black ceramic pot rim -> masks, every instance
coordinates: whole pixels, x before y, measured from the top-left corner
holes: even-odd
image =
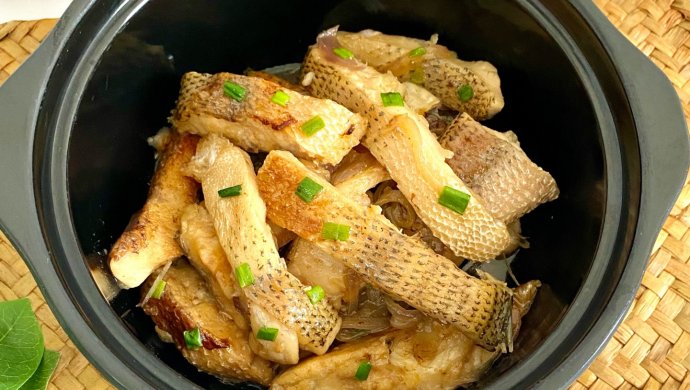
[[[656,234],[679,191],[688,166],[687,134],[680,105],[666,78],[616,31],[588,0],[572,0],[573,14],[580,18],[569,27],[590,30],[599,40],[587,44],[599,46],[607,55],[597,59],[585,58],[572,35],[577,32],[566,29],[545,5],[533,0],[517,0],[557,41],[577,69],[591,97],[599,121],[606,159],[607,183],[607,204],[604,225],[594,264],[577,297],[555,331],[529,356],[491,384],[495,388],[536,386],[547,389],[565,387],[583,370],[614,332],[634,297]],[[1,226],[13,228],[8,235],[27,261],[53,311],[77,346],[116,385],[123,388],[174,388],[195,386],[160,361],[131,334],[103,299],[84,264],[81,251],[71,221],[66,176],[67,148],[75,113],[91,71],[115,34],[146,1],[98,2],[94,0],[76,0],[45,43],[0,93],[0,106],[29,114],[7,116],[7,126],[17,142],[9,147],[0,147],[0,166],[18,166],[9,179],[18,185],[0,189],[0,198],[13,200],[11,205],[0,205]],[[628,106],[615,108],[632,112],[638,133],[640,172],[630,172],[623,169],[624,156],[615,131],[616,125],[603,90],[588,62],[593,60],[609,62],[624,85]],[[615,254],[627,256],[629,260],[619,280],[606,280],[608,259]],[[618,283],[616,293],[606,302],[601,302],[592,310],[588,305],[600,298],[597,294],[603,283]],[[641,176],[641,192],[630,196],[621,184],[628,175]],[[625,236],[626,229],[635,231],[633,242],[623,242],[618,239]],[[56,259],[74,259],[58,268]],[[67,56],[65,50],[80,50],[77,55]],[[664,137],[650,130],[663,127]],[[598,318],[593,326],[582,318]],[[654,96],[654,103],[644,100],[647,95]]]

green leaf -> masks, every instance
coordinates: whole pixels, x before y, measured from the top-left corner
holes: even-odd
[[[54,372],[59,360],[60,354],[59,352],[48,350],[44,350],[42,359],[36,371],[30,379],[24,383],[24,385],[18,390],[45,390]]]
[[[7,390],[17,390],[34,374],[42,358],[44,348],[42,332],[32,310],[30,301],[26,298],[12,301],[0,302],[0,389]]]

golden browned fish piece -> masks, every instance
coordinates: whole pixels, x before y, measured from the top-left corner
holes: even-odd
[[[336,308],[340,308],[342,302],[348,303],[356,298],[362,284],[361,280],[354,271],[348,268],[342,263],[307,240],[297,238],[293,243],[287,255],[289,272],[308,285],[319,285],[324,289],[329,300]],[[354,149],[345,157],[331,177],[336,189],[362,205],[367,206],[371,203],[366,192],[381,182],[388,179],[388,173],[366,149],[358,147]]]
[[[268,385],[275,374],[273,364],[255,355],[249,347],[247,331],[238,326],[230,317],[226,317],[209,290],[200,274],[184,260],[178,260],[169,269],[163,278],[166,284],[160,299],[149,298],[143,306],[144,312],[150,316],[158,329],[170,335],[177,347],[188,361],[200,370],[226,380],[248,380]],[[182,332],[200,328],[202,347],[192,349],[186,346]],[[141,290],[143,295],[151,288],[157,274],[156,272],[144,284]]]
[[[337,313],[325,299],[312,304],[306,292],[307,287],[287,271],[286,264],[279,254],[266,221],[265,205],[259,195],[252,163],[247,153],[235,146],[223,137],[211,134],[200,141],[197,152],[187,170],[202,184],[206,207],[212,218],[219,240],[234,271],[239,273],[243,269],[252,276],[244,280],[253,279],[253,283],[247,283],[242,290],[247,299],[251,325],[255,334],[263,327],[279,328],[277,339],[273,341],[250,339],[252,343],[258,343],[256,351],[270,359],[285,364],[295,364],[298,359],[297,343],[302,349],[319,354],[325,353],[339,330],[341,321]],[[221,197],[219,191],[240,185],[238,196]]]
[[[202,205],[193,204],[186,207],[181,216],[179,242],[191,264],[203,276],[222,310],[232,318],[235,323],[243,330],[247,330],[249,326],[239,304],[242,294],[222,247],[218,240],[212,219],[206,210]]]
[[[384,106],[382,94],[395,89],[401,84],[390,74],[382,74],[370,67],[363,65],[356,60],[332,60],[321,36],[316,45],[310,49],[305,60],[303,71],[313,73],[312,81],[308,87],[314,96],[333,99],[347,107],[366,116],[370,125],[363,143],[387,170],[401,191],[413,206],[418,215],[437,237],[458,256],[477,261],[485,261],[494,259],[512,245],[514,241],[504,223],[493,218],[474,194],[457,176],[444,160],[453,154],[442,148],[430,131],[424,118],[404,106]],[[439,204],[439,199],[446,186],[470,196],[466,209],[461,214]]]
[[[477,194],[483,199],[486,207],[494,217],[508,224],[528,213],[541,204],[556,199],[560,193],[552,176],[534,163],[529,158],[516,143],[511,142],[506,136],[485,127],[466,114],[461,114],[453,122],[439,140],[442,146],[455,153],[447,162],[458,176]]]
[[[380,390],[419,389],[453,389],[473,382],[479,379],[500,355],[500,351],[489,351],[477,345],[453,326],[443,325],[436,321],[425,320],[426,329],[413,328],[402,330],[394,330],[337,347],[326,355],[310,358],[287,370],[275,378],[271,386],[271,390],[342,389],[376,389]],[[515,322],[512,330],[517,334],[521,317],[527,313],[540,285],[538,281],[532,281],[516,288],[513,297],[513,310]],[[366,380],[356,380],[355,375],[361,362],[370,362],[372,367]]]
[[[277,224],[289,229],[357,272],[364,280],[397,299],[402,300],[430,316],[457,326],[471,338],[488,347],[509,347],[511,343],[505,331],[510,321],[511,291],[502,283],[474,278],[461,271],[449,260],[433,252],[418,239],[404,235],[381,214],[379,208],[374,206],[365,207],[355,202],[309,170],[288,152],[274,151],[269,154],[257,176],[260,194],[266,204],[268,216]],[[296,188],[305,177],[309,177],[323,188],[309,204],[295,195]],[[334,223],[338,233],[335,240],[323,228],[333,231]]]
[[[441,100],[445,106],[461,112],[465,112],[479,120],[487,119],[500,112],[504,105],[497,69],[488,62],[482,61],[471,62],[459,60],[456,53],[432,41],[427,41],[400,36],[388,35],[373,30],[366,30],[358,33],[340,31],[336,33],[338,43],[352,52],[357,58],[384,73],[390,71],[402,81],[410,80],[422,85]]]
[[[160,155],[156,171],[152,179],[147,200],[141,211],[133,217],[126,229],[113,246],[109,254],[109,265],[112,273],[124,288],[138,287],[155,269],[184,254],[176,239],[179,229],[179,217],[186,206],[197,201],[198,184],[190,178],[183,175],[180,169],[188,163],[195,153],[198,137],[191,135],[181,135],[174,132],[165,138],[165,144]]]
[[[300,157],[314,160],[319,163],[335,165],[357,144],[364,133],[366,124],[362,117],[349,111],[335,102],[306,96],[263,79],[226,73],[212,75],[189,72],[182,77],[180,94],[170,122],[180,131],[203,135],[214,133],[225,136],[238,146],[250,152],[278,150],[288,150]],[[277,91],[282,91],[289,99],[284,106],[274,102],[273,97]],[[224,91],[227,82],[235,83],[234,92],[230,91],[230,95],[239,93],[243,96],[228,97]]]
[[[250,70],[246,70],[246,75],[250,77],[255,77],[270,81],[281,86],[300,93],[304,95],[308,94],[306,90],[303,86],[299,84],[295,84],[281,77],[274,74],[263,71]]]

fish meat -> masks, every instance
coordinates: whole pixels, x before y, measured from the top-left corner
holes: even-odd
[[[290,151],[299,157],[314,160],[319,163],[335,165],[359,142],[365,131],[366,121],[359,115],[351,112],[333,101],[314,98],[286,88],[264,79],[225,73],[219,73],[214,75],[189,72],[182,77],[181,88],[176,108],[170,120],[171,124],[181,132],[201,135],[218,134],[225,136],[238,146],[249,152],[268,151],[276,149]],[[242,97],[237,99],[227,96],[224,87],[229,81],[242,91]],[[282,91],[288,99],[284,106],[273,102],[273,96],[278,91]],[[320,118],[322,125],[306,130],[302,128],[316,118]]]
[[[467,113],[477,120],[489,119],[503,109],[504,102],[497,70],[493,65],[485,61],[476,61],[472,62],[459,60],[456,53],[435,42],[393,35],[387,35],[377,31],[365,30],[357,33],[338,31],[336,37],[338,44],[352,52],[356,58],[366,63],[382,73],[390,72],[402,81],[412,81],[421,85],[440,99],[444,106]]]
[[[203,205],[193,204],[186,207],[181,216],[179,241],[189,261],[205,279],[210,289],[223,312],[230,316],[241,329],[245,330],[249,327],[239,300],[242,294],[216,233],[211,217]]]
[[[331,60],[323,43],[318,43],[310,49],[304,62],[303,71],[313,73],[314,77],[308,88],[314,96],[333,99],[353,111],[362,113],[369,121],[369,128],[362,142],[387,170],[403,194],[413,206],[418,215],[437,237],[457,255],[475,261],[493,260],[514,244],[514,239],[503,222],[497,220],[487,212],[481,201],[457,176],[445,161],[452,153],[442,148],[430,131],[424,118],[404,106],[384,106],[381,94],[391,90],[395,91],[400,84],[392,74],[381,74],[374,69],[360,64],[355,59],[355,65],[349,66]],[[439,204],[439,197],[446,186],[470,195],[469,203],[463,214],[451,210]]]
[[[261,340],[250,337],[250,341],[259,349],[254,350],[271,360],[286,364],[295,364],[298,359],[297,343],[300,348],[318,354],[325,353],[337,334],[341,321],[337,313],[325,299],[313,304],[305,293],[308,288],[287,271],[285,261],[280,257],[266,219],[265,205],[259,195],[252,163],[247,153],[219,135],[212,134],[200,140],[196,154],[187,168],[187,172],[201,182],[206,208],[211,216],[220,242],[235,273],[242,267],[249,267],[253,282],[241,289],[247,300],[251,326],[255,333],[262,327],[279,328],[278,337],[274,342]],[[221,197],[218,191],[241,185],[238,196]]]
[[[479,379],[501,354],[501,351],[489,351],[477,345],[454,327],[425,319],[420,326],[402,330],[393,330],[339,346],[325,355],[309,358],[283,372],[275,378],[271,385],[271,390],[342,389],[375,389],[379,390],[420,389],[453,389],[473,382]],[[533,281],[517,287],[514,292],[512,309],[514,321],[512,330],[516,335],[520,327],[521,318],[527,313],[540,285],[539,281]],[[372,367],[367,379],[362,381],[356,379],[355,375],[361,362],[370,362]]]
[[[185,358],[198,369],[226,380],[246,380],[268,385],[274,376],[274,364],[255,355],[249,346],[247,330],[243,329],[223,313],[200,274],[186,261],[181,259],[172,264],[163,278],[165,287],[160,298],[150,297],[142,307],[145,313],[150,316],[160,333],[170,337]],[[183,333],[198,327],[201,334],[202,346],[195,349],[186,346]],[[151,289],[159,270],[143,283],[142,294]]]
[[[363,284],[355,272],[307,240],[297,238],[293,243],[287,255],[289,272],[308,285],[320,285],[326,293],[329,300],[336,308],[340,308],[343,303],[347,304],[356,299],[359,291]],[[366,191],[389,178],[387,172],[365,148],[355,148],[345,157],[332,176],[332,181],[338,191],[365,206],[369,205],[370,201]]]
[[[121,236],[116,241],[108,255],[110,270],[123,288],[133,288],[139,286],[156,268],[184,254],[176,239],[179,230],[179,218],[186,205],[197,203],[198,184],[180,171],[190,160],[195,153],[198,137],[193,135],[181,135],[175,132],[167,133],[158,138],[164,141],[160,148],[158,163],[149,190],[148,197],[144,206],[132,219]]]
[[[533,210],[540,204],[555,200],[559,195],[559,190],[553,177],[529,159],[512,135],[505,135],[487,128],[466,114],[461,114],[451,124],[439,140],[441,146],[453,152],[453,156],[446,160],[448,164],[459,177],[478,195],[482,198],[487,209],[494,217],[508,224]]]
[[[510,322],[511,291],[503,283],[493,280],[480,280],[465,273],[449,260],[435,253],[417,238],[404,235],[382,215],[376,206],[362,206],[340,192],[328,182],[311,172],[290,153],[283,151],[274,151],[269,153],[257,176],[259,192],[266,205],[267,213],[273,222],[294,232],[300,237],[309,241],[359,274],[361,278],[394,298],[405,302],[426,314],[443,322],[454,324],[475,341],[488,348],[508,348],[512,345],[505,328]],[[296,188],[305,177],[309,177],[323,188],[309,204],[295,195]],[[345,227],[348,233],[335,240],[324,238],[323,227],[327,223]]]

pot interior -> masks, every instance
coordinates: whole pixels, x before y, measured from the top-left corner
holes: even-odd
[[[145,141],[164,125],[176,98],[180,76],[187,71],[213,72],[226,71],[241,73],[249,67],[257,69],[299,61],[320,30],[339,24],[343,30],[356,31],[367,28],[425,39],[438,32],[439,42],[458,52],[464,60],[488,60],[498,68],[506,103],[505,109],[486,125],[501,131],[514,130],[524,150],[536,163],[554,175],[562,194],[557,201],[543,205],[522,220],[523,233],[529,240],[531,247],[518,253],[513,269],[519,282],[538,278],[544,284],[517,340],[514,354],[500,360],[491,378],[504,372],[533,352],[557,325],[576,296],[594,260],[602,224],[606,198],[605,172],[599,126],[588,92],[564,51],[542,26],[517,2],[469,0],[464,1],[440,0],[414,1],[372,0],[281,2],[265,0],[195,0],[151,0],[136,12],[101,57],[82,96],[69,144],[68,185],[73,223],[84,255],[92,256],[109,249],[129,221],[130,216],[143,205],[154,166],[153,151]],[[124,291],[112,301],[112,307],[129,329],[151,352],[190,380],[206,388],[226,388],[217,379],[198,372],[172,346],[160,342],[153,329],[153,324],[136,305],[139,291]]]

